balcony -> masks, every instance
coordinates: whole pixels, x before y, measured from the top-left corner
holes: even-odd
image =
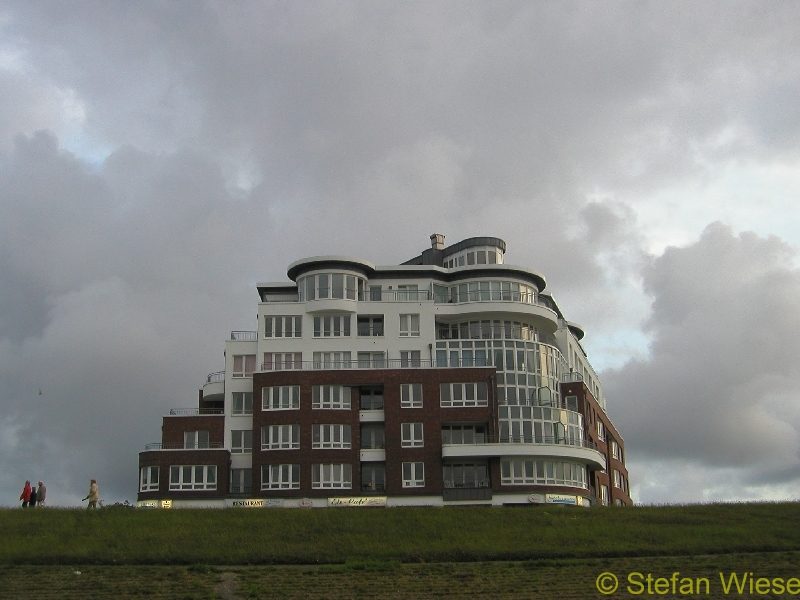
[[[360,451],[360,462],[385,462],[386,458],[386,454],[385,449],[381,448],[362,448]]]
[[[261,372],[281,371],[314,370],[340,370],[373,369],[457,368],[492,367],[488,360],[449,359],[445,360],[397,359],[365,361],[353,360],[329,361],[295,361],[280,363],[261,363]]]
[[[258,331],[231,331],[231,340],[236,341],[258,341]]]
[[[379,290],[371,291],[358,292],[358,300],[362,302],[418,302],[429,301],[433,299],[433,295],[430,291],[420,290]]]
[[[465,501],[488,500],[492,500],[492,491],[489,480],[479,480],[475,481],[463,482],[444,481],[443,498],[444,501]]]
[[[606,461],[604,455],[599,451],[591,440],[577,440],[565,438],[533,437],[507,437],[488,437],[486,442],[468,444],[442,444],[442,458],[494,457],[509,456],[528,456],[544,459],[565,460],[573,460],[587,464],[590,470],[601,470],[606,468]]]
[[[385,422],[385,415],[384,410],[380,409],[375,410],[359,410],[359,420],[361,423],[380,422]]]
[[[215,372],[208,375],[206,383],[217,383],[221,382],[224,383],[225,379],[225,371],[218,371],[220,372]]]
[[[175,442],[173,443],[152,443],[146,444],[145,449],[146,451],[159,450],[215,450],[224,449],[223,443],[217,442],[210,442],[207,446],[201,447],[193,447],[187,448],[183,442]]]
[[[224,409],[218,408],[171,408],[169,412],[169,416],[201,416],[220,415],[224,415]]]

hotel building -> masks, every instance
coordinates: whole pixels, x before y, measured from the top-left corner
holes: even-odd
[[[443,235],[433,234],[430,248],[398,266],[377,266],[362,258],[323,256],[300,259],[287,267],[288,282],[258,284],[258,330],[233,332],[225,344],[225,370],[208,375],[195,408],[174,408],[163,418],[162,439],[139,454],[139,506],[186,507],[256,506],[287,507],[508,504],[631,505],[623,441],[607,414],[601,385],[581,344],[583,328],[566,320],[538,271],[505,263],[506,242],[494,237],[469,238],[445,247]]]

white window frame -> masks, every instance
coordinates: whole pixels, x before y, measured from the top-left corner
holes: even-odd
[[[352,489],[352,464],[312,464],[312,489]]]
[[[600,501],[602,505],[607,506],[609,505],[609,489],[607,485],[601,483],[600,488]]]
[[[604,424],[602,420],[597,420],[596,425],[597,433],[599,441],[606,441],[606,436]]]
[[[402,465],[403,483],[402,484],[403,488],[425,487],[424,468],[424,462],[403,462]]]
[[[262,451],[281,450],[291,450],[300,448],[300,424],[282,424],[280,425],[266,425],[262,426]]]
[[[297,370],[302,369],[302,352],[265,352],[263,356],[262,371]]]
[[[256,364],[256,354],[248,354],[246,355],[233,355],[233,361],[232,378],[247,378],[252,377]]]
[[[584,489],[588,489],[588,475],[585,465],[562,461],[539,460],[529,457],[504,457],[501,461],[501,485],[557,485]]]
[[[385,320],[384,315],[358,315],[356,321],[357,337],[385,337]],[[359,320],[365,320],[368,325],[368,332],[362,335],[359,328]],[[380,333],[376,333],[379,329]],[[376,326],[380,324],[379,328]]]
[[[614,468],[613,473],[613,484],[614,488],[620,489],[624,490],[623,485],[623,479],[622,475],[620,471]]]
[[[262,388],[262,411],[300,410],[300,385],[295,386],[274,386]]]
[[[253,392],[232,392],[231,401],[231,414],[235,416],[241,416],[245,415],[248,416],[253,414]]]
[[[440,386],[440,407],[483,407],[488,406],[488,384],[485,382],[467,382],[465,383],[442,383]]]
[[[312,409],[335,410],[351,410],[351,398],[352,394],[351,387],[338,385],[316,385],[312,387]]]
[[[267,339],[280,338],[302,338],[302,316],[296,315],[266,315],[264,318],[264,336]]]
[[[245,430],[231,430],[231,453],[234,454],[239,453],[244,454],[248,454],[252,453],[252,429],[247,429]]]
[[[139,492],[155,491],[159,491],[160,467],[156,465],[154,466],[141,467],[140,472],[140,485]]]
[[[262,465],[261,491],[280,489],[300,489],[300,464],[271,464],[269,465]]]
[[[400,351],[401,362],[400,366],[403,368],[415,367],[417,368],[421,367],[421,351],[417,350],[409,350],[405,351]]]
[[[423,389],[421,383],[408,383],[406,384],[401,384],[401,408],[423,408]]]
[[[312,424],[312,449],[351,449],[351,425],[347,424]]]
[[[406,448],[415,447],[424,447],[423,422],[416,422],[414,423],[401,423],[401,446]]]
[[[184,431],[184,441],[183,448],[189,450],[206,449],[210,449],[210,432],[207,430]]]
[[[413,314],[399,314],[399,333],[400,337],[420,337],[420,313],[415,313]]]
[[[319,316],[314,316],[314,325],[313,338],[340,337],[351,337],[351,314],[345,315]]]
[[[341,352],[313,352],[313,369],[326,369],[331,368],[336,369],[349,368],[352,366],[351,361],[351,351],[345,351]]]
[[[169,491],[200,490],[217,490],[217,465],[171,465],[170,470]]]

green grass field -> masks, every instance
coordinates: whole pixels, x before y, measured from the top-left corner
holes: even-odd
[[[800,577],[800,503],[786,503],[589,509],[557,507],[503,508],[429,508],[290,510],[263,509],[177,510],[0,510],[0,598],[202,598],[548,598],[630,598],[623,578],[633,571],[664,578],[679,570],[683,577],[710,578],[711,593],[696,595],[655,595],[659,597],[731,597],[720,586],[719,572],[754,572],[756,577],[783,578]],[[594,582],[604,570],[616,573],[622,583],[616,594],[600,596]],[[784,597],[772,588],[761,598]]]

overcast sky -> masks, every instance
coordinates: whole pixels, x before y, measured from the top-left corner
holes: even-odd
[[[397,264],[428,248],[430,233],[444,233],[449,244],[477,234],[502,237],[508,243],[506,261],[540,270],[568,318],[586,327],[585,346],[604,383],[610,414],[625,438],[634,499],[651,503],[800,497],[800,210],[800,4],[793,2],[157,2],[4,2],[0,10],[0,504],[15,505],[24,480],[46,480],[51,504],[77,505],[93,476],[107,502],[136,499],[138,451],[160,438],[161,416],[172,407],[192,407],[207,373],[223,369],[223,341],[231,330],[256,329],[257,281],[284,281],[289,262],[317,254],[355,255],[379,264]]]

